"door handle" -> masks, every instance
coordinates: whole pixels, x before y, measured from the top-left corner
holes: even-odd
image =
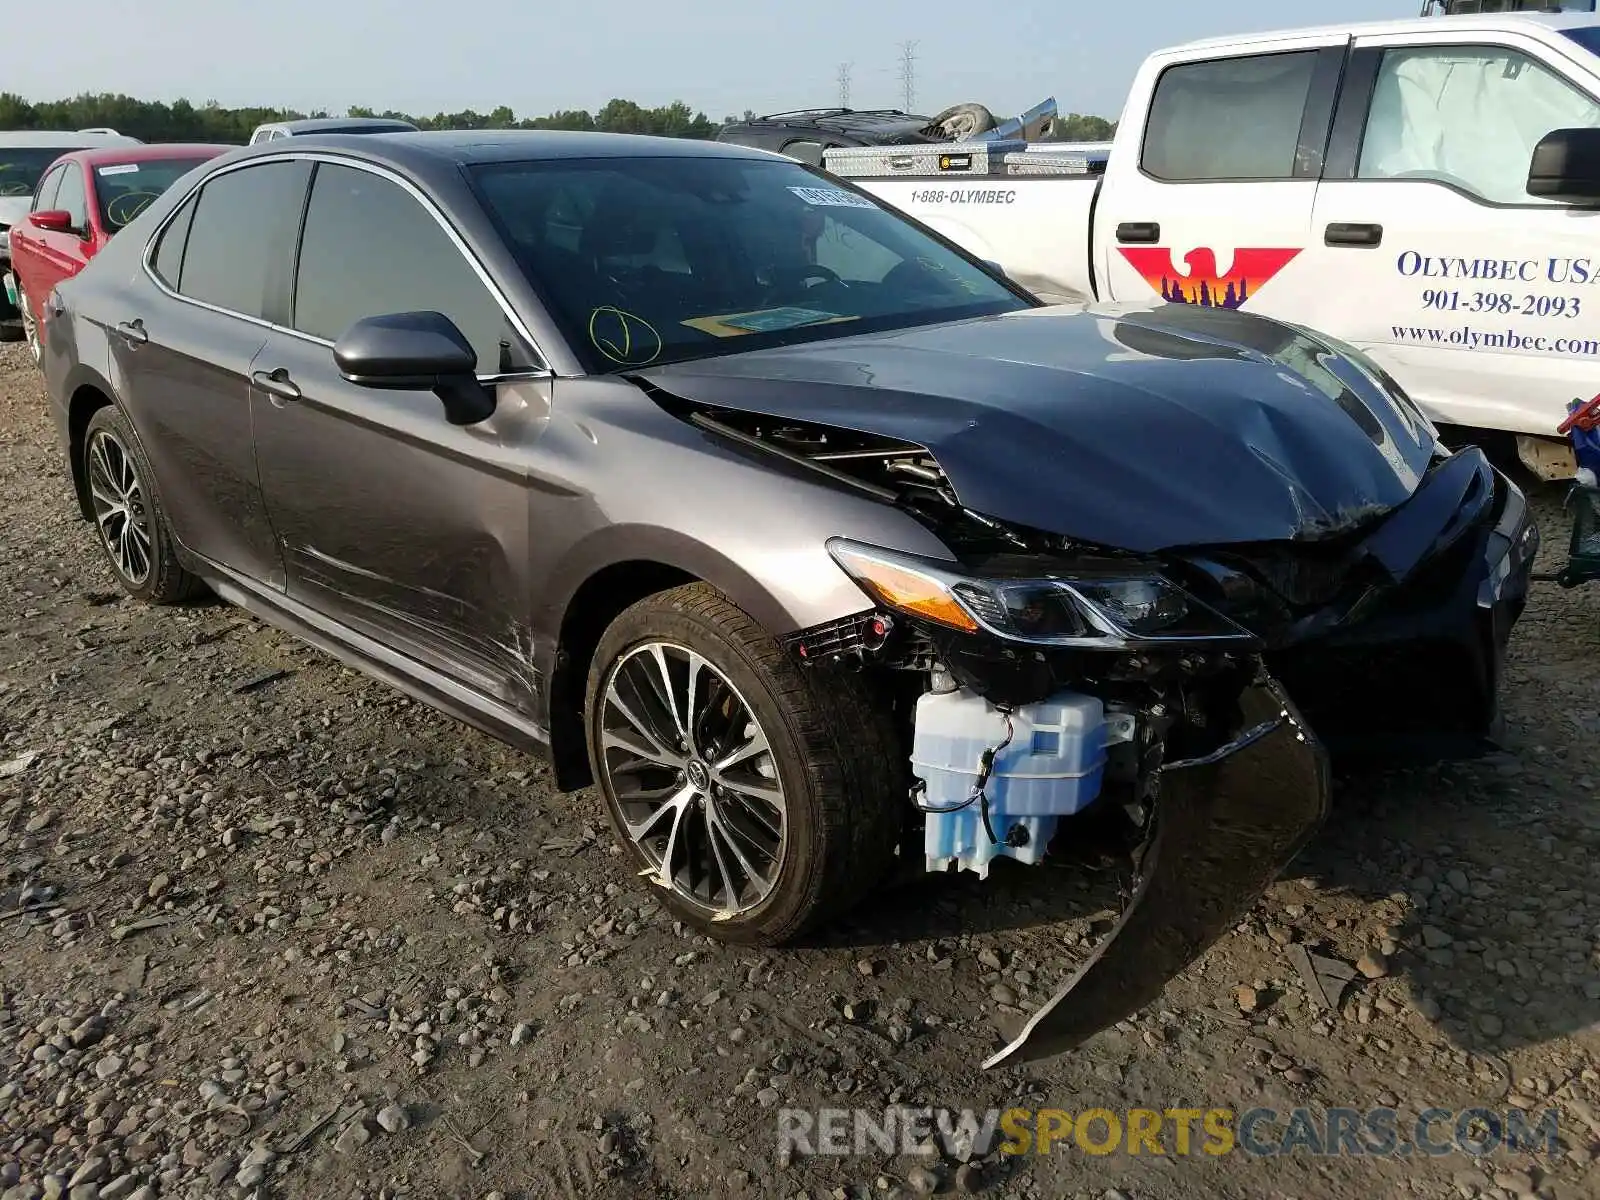
[[[292,382],[287,369],[279,367],[271,372],[257,371],[252,374],[252,385],[272,397],[275,403],[280,402],[297,401],[301,396],[301,390]]]
[[[1152,244],[1158,242],[1161,236],[1159,222],[1124,222],[1118,224],[1115,231],[1118,242],[1126,244]]]
[[[134,346],[146,344],[149,339],[142,320],[137,318],[132,321],[120,323],[116,327],[116,333],[129,344]]]
[[[1325,244],[1331,247],[1376,247],[1382,244],[1383,228],[1380,224],[1358,223],[1330,223],[1325,229]]]

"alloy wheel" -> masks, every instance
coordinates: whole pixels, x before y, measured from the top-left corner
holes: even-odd
[[[29,297],[18,287],[18,305],[26,341],[31,355],[36,366],[42,365],[42,342],[39,335],[38,325],[31,310]]]
[[[649,642],[634,648],[612,665],[601,693],[601,764],[622,827],[649,866],[641,873],[722,921],[759,906],[773,890],[783,863],[787,825],[784,793],[768,738],[747,701],[721,672],[697,652],[669,642]]]
[[[96,523],[103,543],[117,571],[131,586],[142,586],[149,577],[152,567],[152,540],[149,511],[144,488],[128,450],[114,434],[99,428],[91,436],[87,451],[88,481]]]

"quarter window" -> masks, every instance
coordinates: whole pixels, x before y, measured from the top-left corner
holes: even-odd
[[[185,296],[242,315],[263,319],[268,312],[268,297],[286,290],[295,229],[301,211],[310,164],[302,160],[261,164],[218,174],[203,185],[189,226],[177,291]]]
[[[157,277],[170,288],[176,289],[179,283],[186,240],[196,207],[196,198],[190,197],[180,211],[168,224],[162,233],[152,263],[152,268]]]
[[[1549,204],[1526,193],[1526,181],[1534,149],[1547,134],[1556,129],[1600,126],[1600,104],[1539,62],[1513,49],[1490,46],[1434,46],[1390,49],[1384,52],[1359,160],[1359,179],[1424,179],[1451,185],[1494,204]]]
[[[437,311],[452,319],[477,351],[479,374],[502,374],[532,365],[518,345],[502,308],[459,248],[429,212],[399,185],[369,171],[322,163],[317,170],[306,215],[294,299],[294,328],[310,335],[334,341],[362,318],[406,311]]]
[[[54,201],[54,207],[66,211],[69,215],[72,229],[80,233],[88,231],[87,198],[81,170],[76,164],[69,164],[62,177],[59,190]]]
[[[1315,50],[1202,61],[1174,66],[1161,73],[1147,119],[1141,164],[1147,174],[1168,182],[1252,180],[1287,180],[1295,178],[1300,134],[1319,53]]]

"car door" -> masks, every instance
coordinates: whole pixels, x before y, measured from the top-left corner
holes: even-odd
[[[1600,90],[1576,82],[1568,60],[1538,40],[1509,32],[1453,31],[1441,22],[1437,32],[1360,37],[1356,45],[1316,206],[1314,246],[1308,255],[1325,281],[1304,320],[1366,350],[1440,423],[1550,435],[1565,415],[1567,402],[1600,388],[1600,213],[1529,197],[1525,186],[1534,148],[1552,129],[1600,126]]]
[[[515,452],[523,440],[536,436],[548,411],[548,388],[525,342],[514,332],[504,304],[442,216],[394,178],[358,166],[318,162],[304,221],[288,331],[275,330],[256,363],[256,436],[262,483],[287,568],[289,596],[494,698],[530,709],[535,685],[528,628],[529,492]],[[331,352],[337,337],[363,317],[426,309],[448,315],[479,350],[479,376],[501,378],[496,415],[468,428],[448,424],[440,400],[428,390],[375,390],[345,382]]]
[[[26,295],[33,310],[33,319],[37,321],[47,289],[42,286],[49,273],[44,261],[45,249],[43,240],[46,232],[23,218],[10,231],[11,271],[17,284]],[[41,179],[34,192],[30,212],[48,211],[54,207],[56,197],[69,164],[63,163],[54,167]]]
[[[250,375],[254,359],[267,339],[266,296],[286,290],[294,236],[310,174],[308,162],[282,160],[248,164],[215,173],[165,221],[152,242],[142,282],[127,291],[126,310],[117,316],[113,346],[113,383],[149,455],[174,535],[189,550],[238,575],[281,591],[285,576],[260,489],[253,448]]]
[[[68,213],[69,227],[63,230],[34,230],[37,234],[37,284],[28,288],[30,295],[36,297],[36,307],[50,291],[63,280],[77,273],[87,261],[86,247],[93,237],[87,189],[84,178],[84,167],[75,160],[62,164],[64,170],[51,207]]]
[[[1296,309],[1298,291],[1315,284],[1296,263],[1308,244],[1317,186],[1347,39],[1332,34],[1279,41],[1250,54],[1185,60],[1181,55],[1157,56],[1144,66],[1134,96],[1123,125],[1145,131],[1136,152],[1111,156],[1096,213],[1096,258],[1104,293],[1119,301],[1154,299],[1288,316]]]

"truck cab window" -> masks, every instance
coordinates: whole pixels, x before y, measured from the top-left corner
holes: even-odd
[[[1149,175],[1166,182],[1285,180],[1295,178],[1300,132],[1318,60],[1317,50],[1209,60],[1175,65],[1162,73],[1156,85],[1147,121],[1140,167]]]
[[[1600,126],[1600,104],[1537,61],[1517,51],[1496,46],[1433,46],[1390,49],[1384,53],[1359,160],[1359,179],[1424,179],[1447,184],[1492,204],[1546,204],[1526,193],[1526,181],[1533,150],[1545,135],[1558,128]]]

